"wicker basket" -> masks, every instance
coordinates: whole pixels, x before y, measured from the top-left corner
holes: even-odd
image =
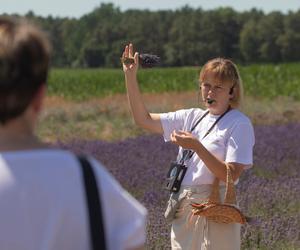
[[[236,197],[235,190],[230,168],[227,164],[226,166],[227,169],[226,188],[224,203],[220,203],[219,184],[219,179],[215,178],[212,188],[212,191],[207,201],[200,203],[193,203],[191,204],[193,208],[192,211],[194,215],[207,217],[208,220],[213,221],[219,223],[235,223],[246,224],[246,217],[242,213],[236,206]]]

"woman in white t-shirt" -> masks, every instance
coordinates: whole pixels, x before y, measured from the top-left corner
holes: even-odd
[[[145,106],[140,93],[136,76],[138,68],[138,53],[133,54],[133,47],[130,43],[123,52],[123,58],[134,57],[134,64],[123,64],[123,68],[130,105],[135,122],[140,126],[154,133],[163,134],[165,141],[171,141],[179,146],[178,160],[182,159],[183,152],[194,152],[184,162],[188,168],[183,180],[179,193],[179,197],[184,198],[172,222],[171,237],[172,249],[202,249],[225,250],[235,250],[240,249],[240,224],[221,224],[208,221],[203,217],[191,216],[191,202],[200,202],[208,198],[211,191],[211,186],[216,176],[221,182],[220,193],[224,199],[224,183],[226,179],[226,166],[230,167],[234,181],[237,183],[239,177],[244,170],[251,167],[253,159],[254,134],[251,122],[245,115],[238,110],[242,97],[242,83],[236,66],[229,60],[220,58],[212,59],[205,64],[200,73],[199,82],[202,98],[207,110],[196,108],[160,114],[149,113]]]
[[[146,209],[122,188],[103,166],[93,158],[88,158],[95,177],[96,187],[92,202],[99,193],[100,207],[93,206],[100,217],[92,216],[93,223],[97,221],[104,227],[90,232],[90,226],[89,213],[82,170],[76,156],[69,151],[50,148],[35,136],[35,128],[45,95],[47,75],[50,56],[49,44],[44,34],[37,28],[26,22],[16,19],[0,17],[0,223],[0,249],[19,250],[87,250],[92,249],[91,235],[96,236],[92,239],[101,239],[101,232],[104,231],[104,240],[99,243],[98,249],[103,249],[103,242],[108,250],[125,250],[142,249],[146,239]]]

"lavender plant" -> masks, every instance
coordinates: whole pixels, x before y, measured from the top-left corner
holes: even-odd
[[[300,221],[300,174],[299,170],[300,164],[300,123],[278,126],[255,126],[256,142],[254,153],[254,167],[244,172],[237,186],[238,203],[245,214],[252,217],[253,222],[242,227],[242,249],[246,250],[259,249],[300,249],[299,229]],[[116,143],[110,143],[102,141],[83,141],[77,140],[69,143],[57,142],[58,146],[79,153],[85,153],[93,156],[103,163],[125,188],[147,207],[149,215],[147,242],[147,249],[170,249],[170,227],[163,218],[163,214],[168,196],[168,192],[163,189],[164,181],[170,161],[176,158],[177,147],[169,143],[165,143],[160,136],[143,136],[133,139],[129,139]]]

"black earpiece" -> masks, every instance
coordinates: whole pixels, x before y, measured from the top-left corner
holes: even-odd
[[[233,95],[234,91],[234,90],[236,83],[234,83],[234,85],[230,88],[229,93],[229,95]]]

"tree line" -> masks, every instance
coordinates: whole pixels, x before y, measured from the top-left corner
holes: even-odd
[[[255,9],[243,12],[238,12],[231,8],[221,8],[205,11],[200,8],[195,9],[188,6],[175,10],[150,11],[146,10],[130,10],[122,11],[111,3],[102,4],[91,12],[79,18],[40,17],[36,15],[31,11],[24,16],[37,23],[47,32],[52,43],[53,49],[52,65],[56,67],[119,67],[121,54],[125,44],[131,41],[139,52],[158,54],[161,58],[162,66],[197,66],[214,57],[223,57],[230,58],[239,63],[276,63],[300,61],[300,10],[284,14],[278,11],[266,14],[262,11]]]

